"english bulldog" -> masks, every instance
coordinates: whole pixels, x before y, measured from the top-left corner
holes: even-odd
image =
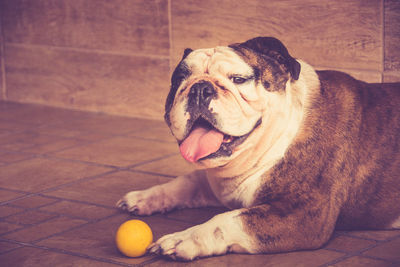
[[[292,57],[280,41],[271,37],[259,37],[244,42],[222,47],[195,50],[187,49],[172,75],[170,91],[165,103],[165,120],[178,143],[182,156],[197,167],[197,171],[143,191],[134,191],[127,194],[117,203],[117,207],[139,215],[147,215],[179,208],[192,208],[210,206],[223,206],[230,209],[206,222],[183,231],[163,236],[151,246],[150,251],[176,259],[185,260],[228,253],[270,253],[319,248],[327,242],[335,229],[400,229],[400,156],[399,152],[400,128],[400,84],[370,84],[355,79],[345,73],[334,71],[317,71],[304,61]]]

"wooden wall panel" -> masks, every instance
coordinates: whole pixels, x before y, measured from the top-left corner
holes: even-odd
[[[4,55],[3,50],[4,52],[3,46],[4,44],[2,36],[2,31],[1,14],[1,10],[0,13],[0,101],[2,100],[6,100],[6,90],[5,86],[6,86],[4,78],[5,73],[4,72]]]
[[[4,26],[0,36],[0,41],[5,47],[4,54],[0,56],[6,67],[5,79],[0,73],[0,99],[24,102],[31,102],[63,107],[132,116],[162,119],[163,108],[169,85],[170,73],[181,57],[184,47],[201,48],[240,42],[256,36],[275,36],[284,42],[293,56],[303,59],[319,69],[335,69],[347,72],[356,78],[370,82],[400,81],[400,0],[358,0],[340,1],[318,0],[246,0],[111,0],[0,0],[0,26]]]
[[[150,54],[169,56],[168,16],[167,7],[167,0],[87,0],[6,0],[2,3],[5,41],[15,43],[36,44],[65,47],[85,48],[130,53]]]
[[[391,83],[392,82],[400,82],[400,71],[396,71],[398,72],[385,72],[383,75],[383,82],[387,82]]]
[[[275,36],[284,42],[294,56],[301,58],[316,66],[373,70],[381,71],[382,66],[381,29],[381,0],[330,1],[310,0],[297,1],[279,0],[264,1],[260,0],[247,1],[235,0],[205,0],[200,2],[195,0],[172,0],[172,34],[173,64],[178,61],[184,48],[189,47],[197,48],[202,47],[212,47],[216,45],[225,45],[258,36]]]
[[[151,58],[140,56],[127,56],[108,54],[100,54],[77,51],[66,51],[62,49],[14,45],[6,45],[7,54],[6,61],[7,81],[10,88],[8,98],[13,101],[36,103],[94,111],[100,111],[108,113],[162,120],[164,101],[168,92],[168,69],[169,63],[168,59]]]
[[[385,81],[400,81],[400,1],[396,0],[385,0],[385,17],[384,26],[385,30],[384,51],[385,56],[384,59],[384,77]]]

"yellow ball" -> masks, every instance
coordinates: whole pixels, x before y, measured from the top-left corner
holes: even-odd
[[[139,257],[145,254],[146,250],[153,240],[153,235],[151,230],[149,226],[145,222],[138,220],[129,220],[122,224],[118,229],[116,235],[116,244],[120,252],[125,255],[129,257]]]

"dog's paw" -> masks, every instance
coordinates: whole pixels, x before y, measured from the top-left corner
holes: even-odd
[[[149,215],[155,212],[160,211],[160,200],[155,197],[150,190],[145,190],[143,191],[133,191],[128,193],[116,203],[116,206],[121,209],[137,215]]]
[[[192,260],[202,255],[201,250],[200,237],[195,235],[187,230],[182,232],[166,235],[161,238],[150,247],[150,252],[169,257],[175,260],[183,260],[185,261]]]
[[[217,240],[222,241],[217,247],[214,241],[216,241],[214,235],[209,233],[202,225],[200,225],[188,229],[184,231],[166,235],[162,237],[150,246],[149,252],[161,255],[166,256],[175,260],[189,261],[197,258],[225,253],[226,251],[223,240]]]

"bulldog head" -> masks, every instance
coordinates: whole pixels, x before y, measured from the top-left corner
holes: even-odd
[[[209,167],[216,167],[224,164],[240,154],[247,149],[246,144],[259,128],[268,124],[268,113],[274,107],[274,97],[284,94],[288,83],[298,79],[300,71],[300,64],[290,56],[284,45],[277,39],[270,37],[258,37],[239,44],[233,44],[227,47],[220,47],[194,50],[186,49],[182,59],[173,73],[171,81],[171,88],[165,104],[165,120],[178,142],[182,156],[190,162]]]

